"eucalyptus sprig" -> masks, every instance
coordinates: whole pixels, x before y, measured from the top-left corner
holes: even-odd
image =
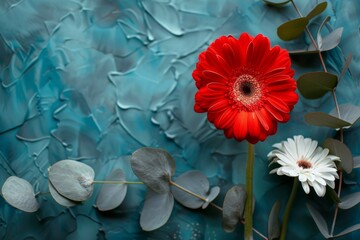
[[[327,138],[323,145],[330,150],[330,153],[340,157],[342,163],[338,166],[339,180],[337,193],[334,193],[332,189],[328,187],[328,191],[334,200],[335,210],[330,231],[326,221],[315,207],[308,205],[308,209],[320,231],[325,238],[339,237],[354,231],[360,229],[360,224],[356,224],[339,233],[334,235],[334,231],[339,209],[343,208],[345,204],[349,208],[354,206],[360,202],[357,200],[358,194],[351,194],[342,198],[341,193],[343,185],[343,171],[349,174],[352,170],[354,166],[354,160],[351,152],[344,142],[344,129],[350,128],[357,122],[360,117],[360,108],[351,104],[339,105],[337,98],[336,91],[339,83],[346,73],[352,58],[351,53],[345,60],[340,75],[329,73],[322,53],[333,49],[337,47],[341,40],[343,30],[342,26],[332,31],[325,37],[322,36],[322,29],[330,20],[329,16],[325,17],[318,29],[316,39],[312,35],[308,26],[313,19],[321,15],[327,9],[327,1],[317,4],[305,17],[301,12],[294,0],[264,0],[265,3],[276,7],[280,7],[288,3],[292,4],[299,17],[284,23],[278,27],[277,31],[279,38],[285,41],[290,41],[295,39],[306,33],[311,40],[311,44],[305,50],[298,50],[290,52],[292,54],[318,54],[323,70],[322,72],[312,72],[306,73],[300,76],[297,81],[298,90],[304,98],[311,100],[321,98],[328,93],[331,94],[335,107],[333,111],[329,113],[319,112],[312,112],[305,114],[304,118],[307,123],[314,126],[325,127],[331,128],[339,132],[339,140],[331,138]],[[286,228],[287,222],[287,217],[282,224],[283,228]],[[344,199],[346,203],[343,203]]]

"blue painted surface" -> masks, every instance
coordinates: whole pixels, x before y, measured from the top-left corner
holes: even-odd
[[[31,181],[37,192],[47,192],[47,168],[57,161],[64,159],[76,159],[92,166],[96,172],[96,179],[102,179],[115,167],[123,168],[129,180],[136,180],[129,164],[129,154],[142,146],[163,147],[175,157],[177,166],[176,176],[191,168],[201,170],[216,184],[223,188],[216,202],[221,205],[226,190],[234,184],[244,182],[246,144],[225,139],[222,132],[217,130],[207,122],[205,114],[198,114],[193,111],[195,87],[191,75],[200,52],[219,36],[231,34],[236,36],[245,31],[253,35],[259,33],[269,36],[273,44],[278,44],[290,50],[305,48],[311,42],[304,36],[291,43],[282,42],[276,35],[277,26],[297,15],[291,5],[278,9],[266,6],[262,1],[216,0],[119,0],[115,1],[97,0],[60,1],[52,0],[2,0],[0,6],[0,183],[13,174]],[[41,210],[35,214],[24,213],[13,208],[0,199],[0,238],[5,239],[241,239],[243,234],[241,226],[231,235],[221,229],[221,215],[215,210],[191,211],[177,205],[168,223],[156,232],[142,232],[138,222],[145,191],[144,186],[130,186],[124,204],[113,212],[101,213],[94,208],[97,188],[92,198],[80,206],[68,209],[59,206],[48,196],[41,197]],[[304,113],[311,111],[331,111],[334,106],[329,94],[319,100],[312,101],[301,99],[294,109],[290,123],[279,125],[278,133],[256,146],[255,194],[256,198],[255,227],[263,233],[267,232],[267,218],[274,201],[279,198],[284,206],[291,187],[291,179],[269,176],[266,156],[273,144],[297,133],[321,141],[335,133],[327,129],[307,126],[303,120]],[[360,2],[355,0],[341,1],[331,0],[326,12],[331,18],[329,28],[345,27],[342,41],[338,48],[326,53],[326,63],[330,71],[340,74],[346,54],[353,53],[353,59],[350,69],[338,87],[339,102],[360,105],[359,91],[360,71],[359,18]],[[309,199],[318,203],[331,219],[333,209],[329,200],[318,200],[314,193],[308,196],[299,191],[289,229],[289,239],[322,239],[305,206]],[[307,71],[321,70],[317,57],[294,58],[296,77]],[[360,206],[343,212],[339,216],[336,232],[360,221]],[[359,128],[355,127],[345,133],[345,140],[355,156],[360,155]],[[356,183],[345,187],[344,192],[359,191],[359,171],[355,170],[344,178]],[[317,1],[297,1],[299,8],[306,14]],[[360,233],[357,232],[342,239],[359,239]],[[311,26],[314,30],[323,20],[318,17]]]

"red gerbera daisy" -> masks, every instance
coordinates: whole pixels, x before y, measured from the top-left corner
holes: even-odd
[[[291,63],[288,52],[278,46],[271,48],[269,39],[259,33],[255,38],[246,33],[242,33],[238,40],[231,36],[222,36],[216,40],[203,52],[199,56],[199,60],[192,75],[199,90],[195,96],[195,112],[207,112],[208,119],[219,129],[223,129],[227,137],[241,141],[245,139],[252,143],[265,140],[266,136],[275,134],[277,129],[277,122],[287,122],[290,117],[290,112],[298,100],[296,92],[296,83],[293,78],[294,72],[290,67]]]

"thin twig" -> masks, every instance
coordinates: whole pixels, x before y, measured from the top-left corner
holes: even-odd
[[[96,180],[92,181],[92,183],[99,184],[143,184],[143,182],[129,181],[94,181]]]

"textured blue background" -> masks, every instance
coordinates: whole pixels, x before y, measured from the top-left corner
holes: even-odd
[[[215,202],[221,205],[226,190],[236,183],[244,183],[244,170],[247,144],[225,139],[222,132],[217,130],[207,122],[206,115],[193,112],[194,94],[196,89],[191,76],[198,54],[220,35],[232,34],[236,36],[245,31],[253,35],[261,33],[270,37],[272,43],[294,50],[305,48],[310,43],[306,35],[290,43],[282,42],[276,35],[276,26],[297,16],[291,5],[278,9],[266,6],[262,1],[238,0],[113,0],[1,0],[0,6],[0,183],[13,174],[29,180],[38,192],[47,192],[47,168],[57,161],[64,159],[76,159],[92,166],[96,172],[96,179],[103,179],[115,166],[124,169],[129,180],[136,180],[129,166],[129,154],[142,146],[161,147],[170,152],[176,160],[178,175],[189,169],[199,169],[210,178],[212,183],[222,187],[221,193]],[[221,227],[221,215],[214,209],[191,211],[177,205],[168,223],[158,231],[142,232],[138,222],[145,191],[145,186],[129,186],[128,194],[122,206],[110,213],[99,213],[94,206],[97,188],[91,199],[79,206],[69,209],[59,206],[49,196],[40,197],[41,207],[39,213],[29,214],[16,210],[0,199],[0,238],[5,239],[236,239],[242,239],[242,226],[231,234],[224,233]],[[283,208],[291,187],[291,179],[269,176],[266,156],[272,144],[298,133],[321,141],[335,133],[325,128],[310,127],[303,122],[303,114],[310,111],[331,111],[334,106],[329,94],[315,101],[300,99],[293,112],[290,123],[280,125],[278,133],[256,146],[255,194],[256,198],[255,227],[263,233],[267,232],[267,218],[274,201],[280,198]],[[350,69],[338,87],[339,102],[360,105],[359,91],[360,69],[359,20],[360,2],[356,0],[339,1],[331,0],[326,11],[331,17],[329,28],[345,27],[340,47],[325,54],[326,63],[331,72],[340,73],[346,55],[351,52],[354,56]],[[315,194],[306,195],[299,190],[289,230],[289,239],[322,239],[305,206],[306,201],[316,201],[330,219],[333,213],[330,200],[317,201]],[[321,69],[317,56],[293,58],[296,77],[305,72]],[[335,233],[350,225],[360,222],[360,206],[348,211],[341,211]],[[345,140],[355,156],[360,154],[358,126],[345,133]],[[355,170],[344,178],[353,184],[345,187],[344,192],[359,191],[359,171]],[[305,15],[318,1],[300,1],[296,3]],[[314,20],[311,27],[315,29],[322,21],[321,17]],[[355,233],[343,239],[359,239],[360,233]]]

